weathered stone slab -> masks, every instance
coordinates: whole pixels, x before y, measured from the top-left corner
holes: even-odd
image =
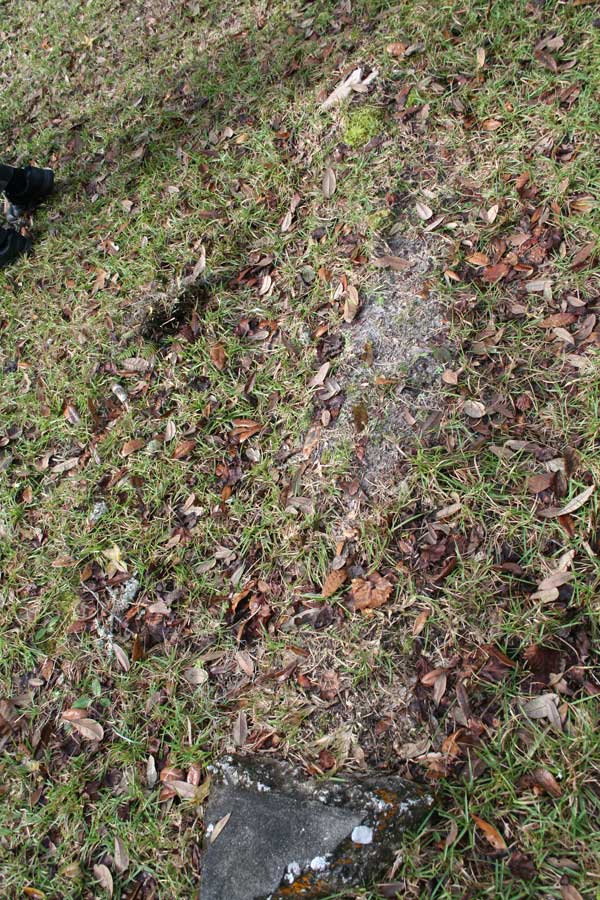
[[[405,830],[417,825],[430,810],[433,800],[427,792],[397,776],[343,777],[320,781],[310,779],[301,771],[288,764],[265,758],[236,756],[223,759],[213,770],[213,784],[207,807],[200,900],[283,900],[287,898],[319,899],[346,888],[367,886],[383,876],[393,861]]]

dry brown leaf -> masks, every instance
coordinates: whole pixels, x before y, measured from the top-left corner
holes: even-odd
[[[511,269],[507,263],[497,263],[497,264],[485,267],[483,274],[483,280],[488,283],[494,283],[506,277]]]
[[[183,676],[188,683],[193,686],[200,686],[204,684],[208,681],[209,676],[207,671],[200,667],[195,666],[187,668],[183,671]]]
[[[562,796],[562,789],[552,774],[547,769],[540,767],[534,770],[531,776],[533,783],[545,790],[549,795],[555,798],[558,798]]]
[[[567,312],[560,312],[551,315],[542,320],[539,324],[539,327],[549,329],[557,327],[563,327],[571,324],[575,322],[577,318],[575,314]]]
[[[345,301],[344,308],[343,318],[346,323],[351,323],[355,318],[359,309],[360,301],[358,291],[354,285],[348,285]]]
[[[127,847],[120,837],[116,837],[115,842],[114,859],[115,867],[120,874],[124,873],[129,866],[129,855]]]
[[[576,888],[571,885],[567,883],[563,883],[560,887],[563,900],[585,900],[581,894]],[[575,5],[583,5],[581,3],[577,4],[577,0],[575,0]]]
[[[483,68],[485,65],[486,56],[486,52],[484,47],[478,47],[476,53],[477,68]]]
[[[433,211],[427,204],[422,201],[417,201],[415,207],[417,214],[419,218],[425,221],[429,220],[433,215]]]
[[[247,651],[238,651],[235,653],[235,657],[238,667],[250,678],[252,678],[254,674],[254,662]]]
[[[433,690],[433,700],[435,705],[438,706],[445,693],[447,685],[447,671],[443,670],[437,677],[434,683]]]
[[[523,710],[528,717],[532,719],[540,719],[544,718],[548,719],[552,728],[556,731],[562,731],[562,724],[559,712],[556,704],[557,694],[546,693],[532,698],[528,702],[523,705]]]
[[[80,424],[81,419],[77,410],[73,404],[69,403],[65,403],[63,410],[63,415],[71,424],[76,425]]]
[[[423,630],[430,614],[430,609],[425,609],[418,615],[413,624],[412,632],[413,636],[418,636]]]
[[[506,850],[507,846],[503,838],[495,827],[474,814],[471,815],[471,816],[476,825],[482,832],[487,840],[495,850],[500,851]]]
[[[246,742],[248,734],[248,727],[246,714],[243,710],[239,710],[233,729],[233,738],[234,742],[237,747],[243,747]]]
[[[596,247],[596,241],[590,241],[581,248],[576,254],[573,259],[571,266],[573,269],[577,269],[583,266],[586,261],[591,257]]]
[[[173,453],[173,459],[179,460],[184,458],[188,456],[195,447],[196,441],[191,439],[189,440],[185,440],[179,443],[176,447]]]
[[[486,118],[482,123],[482,129],[488,132],[492,132],[497,130],[502,127],[503,122],[495,118]]]
[[[164,783],[176,793],[181,799],[189,801],[195,801],[197,796],[197,787],[194,785],[182,780],[166,780]]]
[[[373,265],[378,268],[388,268],[398,272],[407,270],[412,264],[411,262],[396,256],[385,255],[372,260]]]
[[[552,518],[562,516],[569,515],[576,511],[588,501],[595,489],[595,485],[591,485],[562,507],[550,507],[540,511],[540,515],[546,518]]]
[[[444,841],[444,846],[447,848],[451,846],[457,840],[459,830],[456,821],[452,820],[449,831]]]
[[[104,731],[101,724],[90,718],[73,719],[71,722],[72,727],[86,740],[91,741],[101,741],[104,736]]]
[[[405,53],[408,45],[402,42],[393,42],[388,45],[386,49],[388,54],[394,58],[401,58]]]
[[[486,408],[484,404],[479,401],[470,400],[466,400],[463,407],[466,415],[471,418],[478,419],[483,417],[486,413]]]
[[[231,812],[223,817],[217,822],[212,831],[210,835],[210,842],[211,844],[215,842],[223,830],[226,826],[231,816]]]
[[[114,892],[114,887],[112,875],[107,866],[103,864],[98,864],[93,866],[94,876],[104,889],[106,890],[110,897],[112,897]]]
[[[323,177],[322,188],[324,196],[329,200],[335,192],[337,184],[336,176],[334,170],[330,167],[326,169]]]
[[[321,594],[322,598],[328,598],[334,595],[347,580],[347,572],[345,568],[332,571],[328,573],[324,582]]]
[[[384,578],[377,573],[373,573],[368,579],[357,578],[352,580],[351,596],[354,610],[364,610],[377,608],[382,606],[388,601],[393,590],[393,586]]]
[[[532,494],[537,494],[549,489],[553,482],[555,475],[556,474],[547,472],[545,473],[541,473],[530,477],[527,483],[527,491]]]
[[[132,439],[125,442],[121,449],[121,456],[125,458],[136,452],[144,447],[147,442],[143,439]]]
[[[220,371],[224,370],[226,363],[225,347],[220,343],[210,346],[210,358],[213,364]]]
[[[129,671],[130,667],[130,662],[127,654],[124,649],[119,646],[118,644],[114,643],[113,646],[115,657],[119,665],[125,672]]]
[[[489,266],[489,257],[485,254],[481,252],[476,252],[465,258],[470,265],[477,266]]]

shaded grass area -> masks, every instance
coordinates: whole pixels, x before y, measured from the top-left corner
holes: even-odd
[[[248,748],[289,755],[310,766],[360,766],[361,757],[437,782],[439,811],[402,851],[394,877],[400,897],[561,897],[568,882],[587,898],[598,894],[598,744],[594,643],[598,638],[596,500],[561,521],[540,518],[540,507],[563,504],[597,481],[598,380],[593,345],[539,328],[539,319],[559,311],[596,315],[595,253],[573,270],[573,255],[598,235],[597,109],[600,31],[593,5],[359,2],[338,4],[70,3],[20,3],[3,20],[3,152],[14,160],[55,164],[62,183],[56,203],[35,217],[36,255],[0,277],[2,391],[0,468],[2,740],[2,872],[6,896],[99,897],[94,864],[110,867],[117,897],[191,897],[198,884],[201,806],[178,797],[165,781],[205,780],[205,766],[233,741],[241,710],[249,722]],[[311,389],[319,331],[339,329],[340,310],[331,297],[343,274],[367,296],[379,234],[398,222],[411,235],[427,227],[414,212],[418,198],[443,218],[433,232],[439,250],[438,285],[451,310],[457,384],[449,386],[438,434],[406,457],[397,505],[365,504],[343,551],[358,575],[378,569],[395,579],[394,603],[364,617],[348,612],[344,590],[326,602],[320,626],[288,630],[290,617],[314,602],[337,552],[356,462],[349,447],[323,458],[321,478],[307,478],[297,452],[315,415]],[[468,260],[475,251],[496,258],[500,241],[541,221],[561,236],[533,273],[552,280],[552,292],[524,294],[515,278],[489,284]],[[373,89],[330,115],[317,104],[356,64],[380,70]],[[183,321],[166,336],[143,337],[150,309],[164,322],[177,308],[203,251],[207,260],[203,301],[182,303]],[[563,730],[523,715],[525,701],[546,691],[558,696]],[[574,557],[558,597],[533,598],[538,584],[570,549]],[[102,742],[85,741],[62,714],[75,708],[104,726]],[[491,644],[513,662],[490,671],[470,657]],[[548,672],[533,672],[524,651],[533,646],[554,652]],[[552,462],[559,476],[537,497],[526,486]],[[497,827],[508,850],[494,848],[474,823],[473,814]],[[552,796],[531,777],[542,766],[558,780],[561,796]],[[142,588],[129,606],[116,612],[124,586],[134,574]],[[130,865],[120,874],[114,863],[116,837],[129,847]],[[337,171],[337,192],[327,200],[320,185],[328,165]],[[448,686],[436,704],[426,676],[438,669]],[[486,415],[473,421],[464,413],[465,399],[485,403]],[[288,232],[280,225],[297,192],[301,198]],[[154,786],[147,760],[166,776]],[[567,360],[577,350],[586,368]],[[425,740],[416,756],[406,746]]]

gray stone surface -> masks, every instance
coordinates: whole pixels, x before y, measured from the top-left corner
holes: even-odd
[[[351,886],[363,887],[382,877],[393,861],[405,830],[418,824],[432,806],[432,797],[413,784],[395,776],[380,776],[368,778],[344,777],[320,781],[307,778],[305,773],[289,765],[268,758],[235,756],[223,759],[213,770],[213,784],[207,807],[200,900],[283,900],[287,898],[321,898]],[[228,815],[228,820],[219,833],[218,827]]]

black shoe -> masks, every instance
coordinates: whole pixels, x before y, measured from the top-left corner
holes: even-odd
[[[20,257],[29,253],[32,247],[32,243],[30,239],[23,236],[16,230],[4,228],[0,228],[0,269],[9,265]]]
[[[54,190],[54,173],[51,169],[28,166],[17,170],[5,190],[5,195],[11,206],[8,215],[13,218],[18,218],[25,213],[30,212],[42,203]]]

